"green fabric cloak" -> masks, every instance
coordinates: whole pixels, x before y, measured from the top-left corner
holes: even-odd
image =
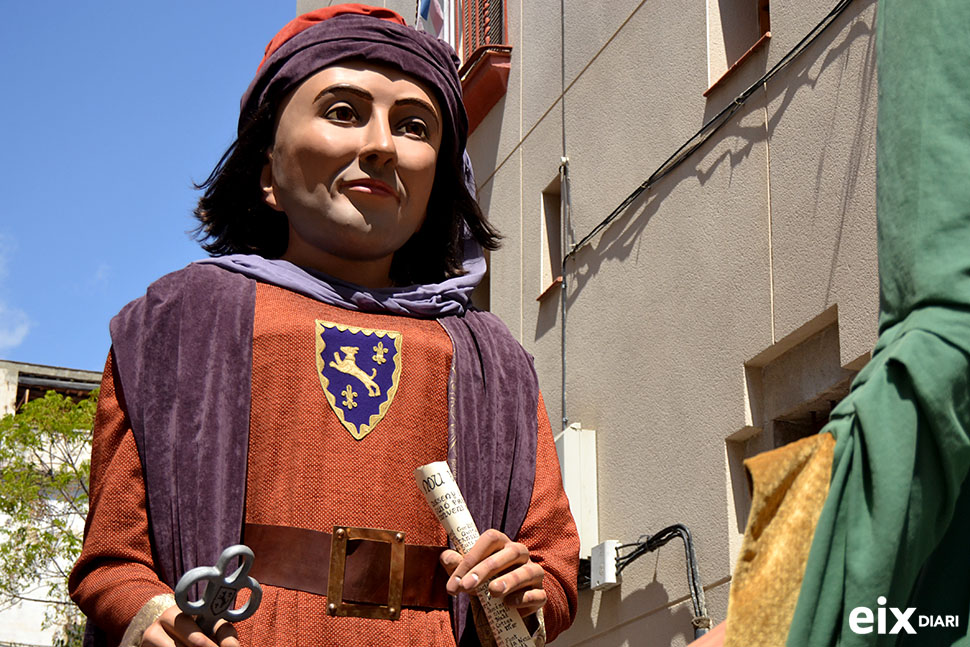
[[[829,494],[817,526],[787,643],[789,647],[844,645],[921,645],[970,647],[967,624],[970,607],[970,331],[970,3],[966,0],[879,0],[877,22],[879,105],[877,140],[877,200],[880,291],[880,336],[872,359],[855,380],[850,394],[836,407],[826,428],[836,439]],[[851,611],[858,606],[878,610],[878,597],[886,597],[886,634],[856,635],[848,624]],[[896,623],[891,608],[917,608],[910,620],[917,633],[889,634]],[[959,628],[917,627],[920,615],[959,615]]]

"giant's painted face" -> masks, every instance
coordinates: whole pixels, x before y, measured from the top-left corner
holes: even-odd
[[[435,168],[442,137],[441,110],[433,94],[415,79],[391,67],[363,62],[349,61],[326,68],[309,77],[281,103],[273,145],[261,178],[266,204],[286,214],[289,228],[289,244],[283,258],[368,287],[388,286],[391,257],[423,224],[435,176]]]

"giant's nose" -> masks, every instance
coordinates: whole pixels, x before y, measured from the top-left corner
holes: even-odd
[[[390,162],[396,162],[396,148],[393,129],[387,116],[375,113],[369,121],[364,130],[364,140],[361,147],[360,154],[361,158],[371,164],[381,167]]]

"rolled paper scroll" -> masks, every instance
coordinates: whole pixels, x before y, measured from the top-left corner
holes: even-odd
[[[479,538],[479,533],[456,482],[446,462],[435,462],[415,469],[416,483],[425,496],[434,513],[447,532],[451,542],[461,554],[465,554]],[[487,587],[493,578],[487,578],[476,587],[476,593],[481,603],[497,647],[536,647],[518,611],[505,605],[502,600],[490,597]]]

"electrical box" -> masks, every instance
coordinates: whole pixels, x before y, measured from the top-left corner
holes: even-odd
[[[619,540],[607,540],[593,547],[591,551],[590,586],[591,590],[607,590],[618,585],[617,566],[617,549],[620,544]]]
[[[580,557],[590,556],[593,546],[599,543],[598,534],[598,521],[596,439],[595,430],[582,428],[580,423],[573,423],[562,431],[556,438],[556,447],[559,458],[565,491],[569,500],[571,512],[577,525],[580,541]]]

